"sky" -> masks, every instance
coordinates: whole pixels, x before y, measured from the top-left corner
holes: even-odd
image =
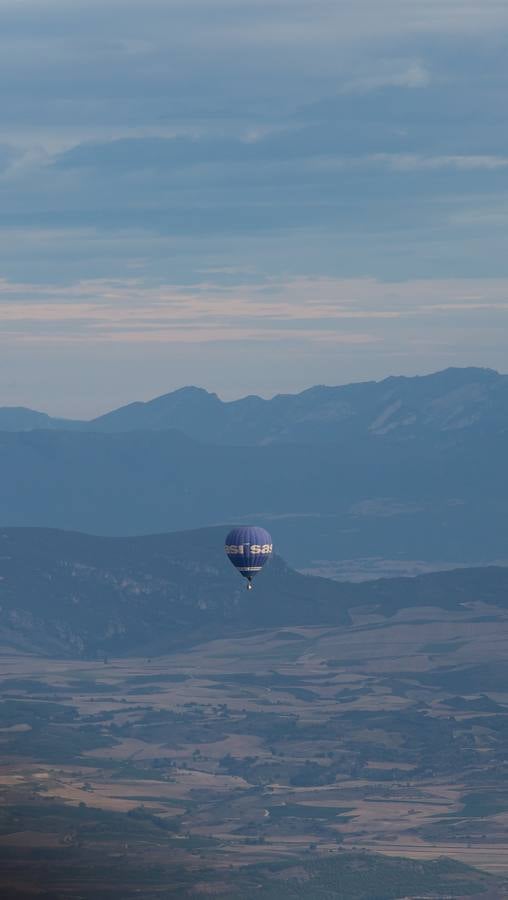
[[[508,117],[506,113],[508,8],[507,0],[142,0],[0,0],[0,405],[25,405],[59,415],[92,416],[129,401],[149,398],[191,383],[203,386],[226,399],[253,393],[269,396],[321,383],[336,384],[400,374],[422,374],[450,366],[478,365],[508,371]]]

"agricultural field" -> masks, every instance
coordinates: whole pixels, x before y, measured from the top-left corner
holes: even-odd
[[[508,756],[508,617],[501,608],[469,603],[452,611],[435,607],[403,609],[386,618],[362,606],[352,612],[350,626],[261,629],[208,641],[160,658],[50,659],[4,650],[0,658],[0,797],[0,847],[2,896],[59,898],[180,897],[327,897],[508,896]]]

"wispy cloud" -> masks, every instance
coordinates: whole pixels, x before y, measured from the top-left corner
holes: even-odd
[[[62,339],[91,343],[98,341],[207,343],[219,341],[274,340],[362,344],[381,340],[379,322],[384,335],[388,323],[398,321],[399,328],[415,317],[431,317],[439,329],[440,314],[453,314],[457,320],[470,313],[494,311],[508,313],[508,280],[461,280],[384,283],[371,279],[325,279],[301,278],[286,282],[268,281],[262,284],[229,287],[201,283],[190,288],[166,285],[151,287],[135,280],[82,282],[67,286],[0,283],[0,322],[3,339],[44,342]],[[356,325],[361,320],[370,330],[357,332]]]
[[[390,60],[377,62],[376,71],[361,75],[346,82],[342,87],[343,92],[361,92],[375,91],[387,87],[398,87],[412,89],[427,87],[431,81],[431,76],[430,72],[421,61],[405,61]]]
[[[505,245],[508,124],[504,113],[508,76],[505,51],[508,4],[494,0],[261,0],[144,0],[0,0],[0,280],[0,373],[6,385],[16,370],[25,384],[16,399],[30,402],[29,389],[62,396],[83,377],[99,391],[112,381],[112,359],[133,396],[137,379],[154,393],[184,379],[232,390],[226,374],[237,363],[245,390],[291,389],[297,383],[385,375],[398,364],[406,371],[473,362],[505,367],[508,262]]]
[[[480,155],[446,155],[426,156],[414,154],[381,154],[372,156],[362,162],[377,162],[394,170],[404,172],[446,169],[455,169],[461,171],[493,171],[506,169],[508,165],[508,156]]]

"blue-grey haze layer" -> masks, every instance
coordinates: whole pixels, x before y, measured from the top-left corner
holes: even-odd
[[[216,396],[192,387],[143,404],[135,403],[88,423],[53,420],[26,410],[0,410],[0,456],[0,525],[56,527],[112,535],[162,532],[219,523],[258,524],[269,528],[276,546],[293,565],[303,568],[350,563],[353,568],[362,560],[421,561],[434,567],[508,560],[507,393],[508,378],[489,370],[451,370],[423,378],[397,378],[336,388],[316,387],[297,395],[278,396],[269,402],[255,396],[224,404]]]

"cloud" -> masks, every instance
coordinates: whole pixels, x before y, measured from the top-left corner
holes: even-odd
[[[57,85],[45,85],[63,118],[87,109],[97,117],[88,130],[83,122],[60,129],[51,142],[45,137],[42,150],[33,142],[5,172],[0,228],[83,229],[99,234],[168,236],[180,240],[194,241],[244,235],[246,254],[253,235],[321,233],[342,235],[383,230],[398,240],[442,229],[459,197],[498,195],[503,186],[508,128],[498,100],[503,77],[494,55],[468,45],[467,66],[461,61],[447,70],[447,60],[419,47],[419,55],[371,54],[368,64],[341,59],[318,84],[308,72],[294,71],[290,56],[256,57],[248,78],[239,71],[234,79],[222,62],[205,73],[208,58],[198,60],[196,72],[173,87],[164,79],[168,56],[161,70],[158,52],[147,49],[140,33],[138,49],[148,69],[101,69],[102,62],[89,66],[84,84],[91,101],[84,100],[78,75],[72,81],[73,100],[58,100]],[[201,103],[213,83],[214,99],[206,119]],[[273,63],[282,75],[280,98],[275,98]],[[138,256],[150,260],[147,238],[140,237]],[[115,46],[110,65],[123,58],[123,48]],[[378,260],[368,271],[385,276]],[[186,105],[186,121],[172,101]],[[93,274],[99,274],[101,261],[92,258]],[[336,93],[322,97],[326,87],[333,84]],[[302,103],[308,90],[314,95],[312,103]],[[139,122],[138,133],[133,133],[131,118]],[[178,72],[181,60],[177,54],[173,65]],[[109,110],[111,123],[103,124]],[[119,274],[113,266],[107,274]]]
[[[499,192],[508,130],[503,113],[506,69],[493,28],[508,23],[508,8],[495,2],[400,0],[361,0],[356,4],[328,0],[259,2],[191,0],[181,2],[114,0],[66,3],[61,0],[26,0],[21,4],[0,3],[0,91],[4,134],[18,155],[3,172],[0,228],[93,231],[97,235],[135,233],[189,238],[246,235],[287,231],[339,233],[384,225],[394,233],[407,228],[407,195],[411,194],[415,223],[434,229],[442,225],[426,198]],[[116,256],[107,275],[116,275],[131,257],[131,241],[122,264]],[[93,274],[102,274],[102,262],[96,255],[88,261]],[[473,27],[488,32],[482,44],[467,32]],[[0,264],[14,272],[11,252]],[[138,256],[150,259],[142,237]],[[439,171],[447,169],[447,181],[438,181]],[[428,35],[436,31],[443,36],[439,43]]]
[[[401,67],[396,61],[390,60],[379,63],[376,72],[357,77],[343,85],[342,92],[360,92],[377,91],[382,88],[389,87],[397,87],[411,89],[416,89],[429,86],[431,79],[431,75],[429,71],[421,61],[403,62]]]
[[[508,225],[508,191],[500,195],[495,200],[490,198],[485,197],[476,205],[472,207],[465,200],[459,209],[451,213],[450,218],[451,225],[461,228],[466,227],[470,229],[477,229],[478,227],[494,229],[500,234],[500,229],[504,230]]]
[[[20,156],[19,152],[13,147],[7,144],[0,144],[0,180],[4,177],[6,173],[12,165]]]
[[[148,345],[153,386],[164,381],[174,361],[171,377],[226,385],[224,370],[237,363],[247,390],[256,389],[256,377],[283,390],[307,368],[304,382],[386,374],[398,359],[406,369],[471,360],[500,367],[506,358],[505,280],[508,276],[505,242],[508,123],[505,117],[507,4],[488,0],[314,0],[99,0],[0,0],[0,185],[1,371],[22,370],[34,390],[44,389],[35,365],[52,372],[51,390],[62,397],[76,357],[89,380],[94,365],[106,380],[114,357],[127,384],[134,384],[133,363]],[[57,359],[65,358],[67,342],[73,349],[57,379]],[[480,300],[467,294],[467,278]]]
[[[294,108],[349,85],[362,89],[380,86],[423,87],[435,78],[431,63],[437,52],[435,34],[456,48],[458,41],[468,42],[459,71],[467,70],[481,50],[476,37],[484,33],[486,41],[495,41],[499,32],[508,25],[508,7],[493,0],[442,0],[439,4],[425,0],[356,0],[317,0],[313,2],[258,2],[212,3],[190,0],[184,4],[147,0],[142,5],[131,0],[112,0],[65,3],[48,0],[25,0],[0,4],[0,90],[4,122],[38,122],[42,131],[50,124],[133,125],[140,127],[164,120],[194,128],[232,121],[248,125],[250,120],[275,122]]]
[[[377,162],[394,170],[406,172],[445,169],[455,169],[465,171],[479,171],[483,170],[490,171],[502,170],[508,167],[508,156],[478,155],[451,155],[423,156],[415,154],[379,154],[368,158],[369,162]]]
[[[491,312],[508,314],[508,280],[461,280],[384,283],[371,279],[300,278],[285,282],[269,280],[262,284],[241,284],[231,287],[203,283],[187,288],[170,285],[148,286],[137,280],[80,282],[67,286],[0,283],[0,321],[4,339],[44,342],[62,339],[86,343],[101,341],[204,343],[222,341],[272,340],[366,344],[381,340],[380,334],[392,323],[398,327],[415,318],[432,317],[437,328],[441,314],[453,314],[457,320],[471,314]],[[360,322],[370,330],[357,331]]]

